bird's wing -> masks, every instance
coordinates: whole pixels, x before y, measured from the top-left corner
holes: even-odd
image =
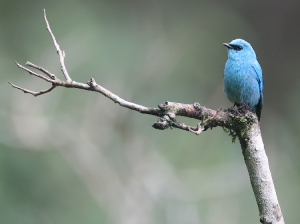
[[[256,112],[258,116],[259,120],[260,118],[261,112],[263,105],[263,83],[262,70],[259,63],[257,62],[259,61],[255,61],[252,65],[253,68],[256,74],[256,78],[258,82],[260,91],[260,99],[258,104],[257,105]]]

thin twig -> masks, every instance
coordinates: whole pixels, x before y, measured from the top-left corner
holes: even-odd
[[[60,49],[60,47],[56,41],[55,36],[53,34],[48,21],[46,16],[46,12],[44,8],[44,18],[47,26],[47,30],[48,30],[53,40],[53,42],[59,56],[61,67],[61,69],[65,77],[67,82],[70,83],[72,82],[72,80],[69,75],[65,66],[64,61],[65,56],[65,52]]]
[[[155,108],[147,107],[137,104],[127,101],[108,90],[101,86],[97,84],[94,78],[90,78],[92,79],[86,84],[80,83],[73,81],[74,82],[68,86],[71,87],[78,88],[82,88],[98,92],[102,94],[116,103],[117,103],[121,106],[129,109],[137,111],[141,113],[150,114],[158,116],[160,116],[163,114],[159,108]]]
[[[26,71],[30,74],[38,77],[45,80],[46,81],[52,83],[55,81],[53,80],[48,78],[43,76],[43,75],[38,74],[30,70],[16,62],[15,62],[19,68],[20,68]]]
[[[45,69],[32,63],[28,61],[27,60],[26,65],[34,68],[41,71],[45,74],[49,76],[51,79],[55,80],[56,78],[56,76]]]
[[[9,82],[8,83],[12,85],[12,87],[16,88],[23,91],[24,93],[28,93],[34,95],[36,98],[36,96],[44,94],[49,92],[55,88],[56,86],[57,85],[53,84],[52,85],[49,89],[45,90],[42,90],[38,92],[31,91],[26,89],[13,84],[14,83]]]

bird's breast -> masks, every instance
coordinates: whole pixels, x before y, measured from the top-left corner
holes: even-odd
[[[257,104],[260,97],[260,93],[255,71],[252,66],[252,61],[234,61],[229,58],[225,65],[224,74],[224,90],[227,95],[228,99],[233,102],[240,104],[247,104],[252,107]]]

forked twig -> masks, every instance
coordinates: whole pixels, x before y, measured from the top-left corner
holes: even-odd
[[[38,77],[45,80],[45,81],[53,83],[53,80],[43,76],[43,75],[38,74],[30,70],[16,62],[15,62],[19,68],[20,68],[26,71],[30,74]]]
[[[49,76],[51,79],[55,80],[56,78],[56,76],[45,69],[32,63],[28,61],[27,60],[26,65],[34,68],[41,71],[45,74]]]

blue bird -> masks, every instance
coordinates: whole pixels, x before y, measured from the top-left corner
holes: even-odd
[[[236,39],[228,43],[224,43],[222,44],[228,48],[228,59],[225,65],[223,78],[224,84],[224,90],[229,100],[237,105],[241,105],[245,104],[249,106],[256,115],[260,121],[262,106],[263,108],[263,83],[262,70],[257,60],[256,55],[252,47],[249,43],[244,40],[240,39]]]

